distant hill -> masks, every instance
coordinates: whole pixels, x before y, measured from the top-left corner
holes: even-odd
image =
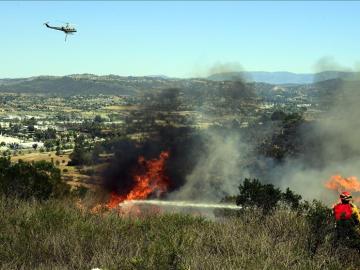
[[[318,73],[312,74],[303,74],[287,72],[247,72],[231,72],[214,74],[208,77],[208,79],[216,81],[233,80],[245,79],[246,81],[261,82],[272,84],[310,84],[316,82],[328,80],[341,78],[342,79],[355,79],[360,77],[360,73],[351,72],[335,71],[326,71]]]
[[[59,77],[55,76],[43,76],[21,79],[10,79],[0,80],[0,92],[17,93],[27,93],[65,96],[102,94],[109,95],[136,95],[144,93],[154,92],[166,89],[175,88],[181,89],[184,94],[189,95],[205,95],[210,96],[219,94],[235,98],[254,98],[255,94],[252,86],[236,81],[218,82],[200,78],[192,79],[180,79],[164,78],[160,76],[128,77],[113,75],[99,76],[92,74],[74,74],[72,75]]]
[[[27,81],[22,81],[8,84],[0,85],[0,91],[3,92],[31,93],[54,94],[62,95],[87,94],[93,94],[101,92],[112,94],[118,93],[125,94],[130,94],[131,90],[123,87],[115,82],[110,82],[94,81],[90,79],[76,79],[69,77],[40,77]]]
[[[99,76],[92,74],[76,74],[65,76],[43,76],[27,78],[13,79],[0,79],[0,92],[13,93],[23,93],[40,94],[56,96],[93,95],[103,94],[106,95],[126,95],[130,96],[147,95],[151,95],[159,92],[165,89],[180,89],[181,94],[193,100],[199,100],[208,99],[214,99],[221,97],[244,101],[253,99],[257,97],[262,98],[270,98],[275,95],[281,95],[289,97],[303,94],[312,97],[329,99],[341,88],[345,77],[350,82],[355,82],[354,78],[356,73],[325,72],[317,74],[311,75],[316,82],[300,84],[295,80],[296,74],[289,75],[288,80],[282,80],[282,83],[269,83],[249,81],[245,82],[237,73],[225,73],[226,76],[214,75],[211,80],[202,78],[183,79],[165,78],[158,76],[153,77],[149,76],[140,77],[111,75]],[[280,72],[273,77],[273,81],[280,81]],[[327,79],[337,75],[342,78]],[[308,80],[304,74],[303,81]],[[276,75],[279,78],[275,80]],[[220,78],[224,79],[219,82]]]
[[[89,74],[76,74],[72,75],[59,77],[55,76],[43,76],[24,79],[6,79],[0,80],[0,92],[21,93],[32,93],[69,96],[74,95],[87,95],[98,94],[121,95],[133,95],[140,91],[149,88],[163,88],[170,84],[166,80],[158,77],[123,77],[114,75],[100,76]]]

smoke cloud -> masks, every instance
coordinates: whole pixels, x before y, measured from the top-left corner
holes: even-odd
[[[247,171],[242,164],[249,151],[248,145],[244,144],[239,133],[231,130],[229,134],[208,130],[203,136],[203,140],[205,141],[206,149],[196,162],[195,167],[190,174],[186,176],[186,181],[183,187],[170,195],[170,199],[183,200],[218,201],[228,195],[236,195],[241,178],[249,176]]]
[[[156,131],[156,137],[146,143],[136,144],[125,142],[118,147],[124,150],[116,155],[113,165],[106,173],[104,186],[111,191],[128,191],[132,186],[131,170],[137,163],[137,157],[142,154],[146,159],[157,157],[162,150],[170,150],[170,156],[166,163],[166,172],[172,182],[167,199],[174,200],[186,200],[216,202],[228,195],[236,195],[238,191],[238,186],[244,178],[262,176],[261,181],[270,182],[283,189],[288,187],[309,200],[315,198],[331,204],[335,199],[335,195],[324,187],[325,182],[333,175],[340,174],[345,177],[352,176],[360,176],[360,125],[357,124],[360,118],[360,77],[349,80],[342,80],[338,79],[320,82],[315,78],[320,94],[320,107],[323,111],[319,118],[310,124],[303,127],[298,131],[302,141],[306,146],[301,156],[284,160],[281,164],[269,159],[258,157],[259,162],[263,162],[266,171],[261,171],[260,165],[256,174],[253,170],[247,169],[246,164],[250,164],[249,157],[253,157],[255,143],[249,144],[247,135],[242,134],[241,128],[210,128],[206,130],[196,131],[185,128],[181,130],[168,127],[164,127]],[[247,87],[240,75],[234,83],[234,87],[225,93],[224,104],[234,101],[232,109],[237,109],[237,99],[243,100]],[[169,113],[181,106],[180,90],[164,92],[161,96],[161,108]],[[208,74],[216,74],[243,70],[239,64],[216,64],[209,70]],[[336,64],[331,58],[323,58],[316,65],[317,71],[341,70],[350,70]],[[207,112],[208,104],[196,108],[202,119],[213,121],[214,117]],[[222,116],[217,120],[221,126],[225,126],[220,122],[227,117]],[[242,93],[239,96],[233,93]]]
[[[245,81],[251,79],[247,73],[245,77],[244,68],[239,63],[235,62],[222,62],[218,61],[220,62],[215,62],[209,69],[209,66],[203,67],[205,66],[196,66],[194,71],[192,72],[192,76],[209,78],[217,80],[234,80],[232,81],[238,80]]]
[[[323,83],[319,83],[318,87],[324,87],[321,97],[321,102],[324,112],[319,119],[315,121],[311,128],[302,131],[302,137],[307,141],[313,141],[314,148],[308,150],[302,158],[288,160],[282,165],[275,168],[272,173],[272,179],[278,179],[277,182],[283,187],[288,186],[301,194],[307,199],[317,198],[327,203],[334,202],[335,196],[325,189],[324,184],[333,174],[339,174],[345,177],[352,176],[360,176],[360,126],[358,122],[360,118],[360,77],[349,80],[331,80]],[[349,70],[339,66],[331,59],[321,59],[317,65],[322,70]],[[309,165],[309,160],[314,161]]]
[[[335,58],[328,56],[320,58],[316,63],[315,62],[314,69],[315,73],[318,73],[326,71],[344,71],[351,72],[352,70],[351,68],[341,65],[335,60]]]
[[[218,74],[219,73],[238,72],[242,72],[243,70],[242,66],[238,63],[234,62],[230,62],[226,63],[216,62],[208,71],[208,75]]]
[[[209,128],[199,133],[202,147],[196,146],[194,151],[198,151],[195,159],[193,159],[194,167],[186,177],[184,186],[169,195],[170,199],[181,200],[191,200],[212,202],[220,200],[229,195],[236,195],[238,192],[238,187],[242,179],[250,175],[244,164],[252,148],[249,144],[245,143],[239,127],[227,127],[225,117],[216,118],[221,128]],[[236,63],[218,63],[209,69],[208,75],[227,73],[231,73],[232,84],[228,84],[228,88],[219,90],[216,95],[217,99],[222,99],[227,108],[217,108],[224,112],[230,110],[229,114],[238,112],[240,102],[247,102],[255,97],[254,89],[246,84],[241,73],[242,67]],[[201,115],[201,119],[214,119],[213,115],[199,106],[196,111]],[[238,114],[237,118],[242,118]]]

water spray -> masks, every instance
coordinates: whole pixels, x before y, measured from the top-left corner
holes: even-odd
[[[240,206],[229,204],[225,204],[219,203],[215,204],[211,203],[212,204],[206,203],[200,203],[188,201],[172,201],[152,200],[127,200],[119,204],[120,207],[125,206],[137,204],[147,204],[160,206],[177,207],[181,207],[202,208],[223,209],[232,209],[236,210],[241,209],[243,208]]]

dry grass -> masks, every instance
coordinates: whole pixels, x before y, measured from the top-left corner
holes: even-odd
[[[60,156],[55,155],[56,151],[52,151],[50,152],[46,152],[40,153],[42,152],[36,152],[26,153],[19,155],[15,156],[11,156],[11,161],[16,162],[20,159],[27,162],[38,161],[44,160],[50,162],[51,162],[52,159],[54,162],[59,161],[61,166],[66,166],[66,165],[70,159],[68,152],[67,154],[59,155]],[[64,163],[61,161],[65,161]]]
[[[159,215],[136,219],[122,218],[113,213],[99,215],[79,211],[71,201],[25,202],[1,198],[0,203],[0,255],[1,269],[90,269],[96,267],[103,269],[359,269],[360,259],[358,254],[351,250],[334,250],[329,242],[325,241],[314,256],[309,253],[308,246],[309,229],[305,220],[294,213],[279,211],[265,219],[255,214],[236,218],[213,221],[182,215]]]
[[[139,110],[140,108],[140,106],[132,105],[109,105],[111,106],[107,106],[103,108],[104,110],[117,111],[130,111]]]
[[[19,155],[15,156],[11,156],[11,162],[18,162],[20,159],[26,162],[40,161],[44,160],[48,162],[53,162],[57,168],[61,169],[63,180],[67,182],[70,186],[85,186],[89,188],[94,188],[94,185],[88,184],[90,177],[87,175],[83,174],[79,168],[75,166],[66,166],[70,160],[69,153],[64,154],[57,156],[54,151],[50,152],[42,152],[44,153],[38,152],[26,153]],[[95,166],[90,167],[90,166],[82,168],[82,170],[95,169],[96,171],[98,166],[100,171],[100,167],[105,165],[99,165]]]

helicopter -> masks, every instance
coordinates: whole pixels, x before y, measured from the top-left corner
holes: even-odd
[[[76,32],[78,31],[73,27],[71,27],[69,23],[67,23],[63,26],[57,27],[59,26],[51,26],[50,27],[49,22],[47,22],[43,24],[48,28],[56,30],[63,31],[65,34],[65,43],[67,39],[67,35],[71,35],[75,33]]]

